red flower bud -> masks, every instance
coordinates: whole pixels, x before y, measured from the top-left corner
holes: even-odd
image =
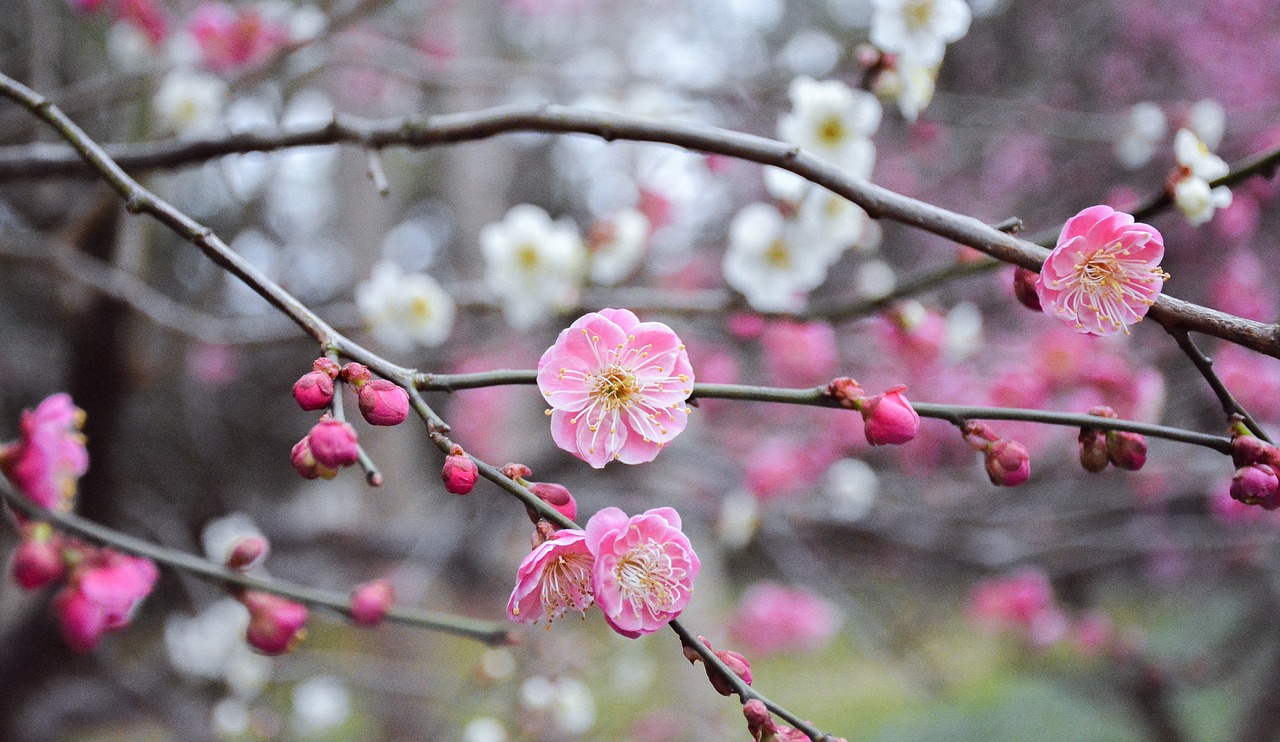
[[[503,475],[513,480],[522,479],[527,479],[532,473],[531,469],[523,464],[515,463],[508,463],[499,470]]]
[[[63,577],[66,572],[66,566],[61,554],[61,550],[55,542],[50,540],[26,539],[21,542],[14,553],[12,563],[12,572],[15,582],[25,590],[37,590]]]
[[[324,467],[335,469],[354,464],[358,459],[358,448],[356,431],[349,424],[327,417],[321,419],[312,429],[308,435],[310,450],[316,461]]]
[[[333,379],[323,372],[319,371],[312,371],[305,374],[296,381],[292,390],[294,399],[303,410],[312,411],[327,407],[331,403],[334,393]]]
[[[977,451],[986,451],[990,443],[996,442],[1000,438],[988,424],[978,421],[966,421],[960,429],[966,442]]]
[[[442,478],[446,491],[458,495],[466,495],[472,490],[479,476],[478,468],[474,461],[466,454],[460,446],[454,445],[445,460],[442,472]]]
[[[1251,464],[1262,463],[1271,463],[1271,459],[1276,452],[1275,448],[1261,439],[1251,435],[1237,435],[1232,438],[1231,445],[1231,453],[1233,461],[1236,467],[1243,467]]]
[[[752,679],[749,663],[744,656],[739,653],[728,650],[715,650],[709,641],[705,637],[697,636],[698,640],[715,654],[727,668],[750,686]],[[732,686],[719,672],[707,664],[706,669],[709,680],[713,686],[721,695],[728,696],[732,695],[735,691]],[[695,664],[703,659],[696,649],[684,644],[682,652],[691,664]]]
[[[343,381],[349,384],[358,391],[371,379],[372,375],[368,368],[361,363],[351,362],[342,367],[340,374]]]
[[[1267,464],[1253,464],[1238,468],[1231,480],[1230,495],[1235,499],[1247,505],[1259,505],[1267,509],[1275,509],[1277,491],[1280,487],[1280,481],[1274,468]]]
[[[358,397],[360,411],[367,422],[373,425],[384,426],[398,425],[406,419],[410,405],[408,393],[402,388],[387,380],[379,379],[366,383],[359,391]]]
[[[773,739],[777,733],[777,727],[764,703],[757,699],[751,699],[744,704],[743,712],[748,724],[748,729],[753,740],[760,742]]]
[[[860,409],[865,421],[864,432],[867,440],[871,445],[902,444],[911,440],[918,434],[920,422],[919,416],[902,393],[907,387],[903,385],[898,385],[879,395],[862,400]]]
[[[322,478],[327,480],[334,479],[338,470],[321,465],[315,458],[311,451],[309,437],[304,437],[291,449],[291,462],[296,470],[303,478],[310,479]]]
[[[1002,439],[990,444],[985,453],[985,467],[991,482],[997,486],[1016,486],[1022,484],[1028,480],[1030,473],[1029,455],[1024,446],[1014,440]]]
[[[1023,305],[1032,310],[1038,312],[1042,311],[1041,303],[1035,288],[1039,274],[1018,265],[1015,269],[1013,276],[1013,291],[1016,297]]]
[[[1134,471],[1140,470],[1144,466],[1147,456],[1147,446],[1144,438],[1141,434],[1125,431],[1109,431],[1106,436],[1106,447],[1108,460],[1118,468]]]
[[[340,372],[340,367],[336,362],[326,357],[319,357],[313,363],[312,371],[324,373],[332,380],[336,380]]]
[[[377,579],[358,586],[351,596],[351,616],[354,623],[360,626],[373,627],[381,623],[395,599],[394,589],[387,579]]]
[[[250,619],[245,640],[258,651],[268,655],[278,655],[292,650],[305,635],[304,625],[307,617],[307,608],[303,605],[272,594],[250,591],[245,591],[239,599],[249,611]]]

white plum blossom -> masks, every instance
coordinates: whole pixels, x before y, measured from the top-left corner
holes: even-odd
[[[587,251],[576,226],[569,220],[553,221],[545,211],[537,206],[522,204],[511,208],[502,221],[485,226],[478,235],[486,268],[485,284],[501,303],[507,322],[516,329],[526,329],[552,316],[556,311],[568,308],[577,301],[587,266]]]
[[[967,33],[971,19],[971,11],[965,0],[874,0],[876,8],[872,21],[870,36],[871,43],[883,51],[907,58],[923,65],[937,65],[943,60],[946,44],[959,40]]]
[[[605,285],[615,285],[632,273],[639,265],[644,257],[650,226],[648,218],[637,209],[627,208],[595,223],[586,242],[590,253],[590,278],[595,283]]]
[[[745,207],[735,216],[730,226],[729,245],[723,260],[723,271],[726,282],[745,296],[750,305],[759,311],[770,312],[796,311],[804,306],[809,292],[825,280],[830,261],[824,250],[816,249],[795,220],[787,220],[772,204],[756,203]]]
[[[1167,119],[1159,106],[1151,102],[1139,102],[1130,109],[1124,128],[1114,143],[1114,152],[1121,165],[1127,169],[1136,169],[1147,164],[1154,155],[1159,145],[1164,139],[1168,130]]]
[[[1175,156],[1181,168],[1181,176],[1173,183],[1172,194],[1176,205],[1192,224],[1197,226],[1210,220],[1217,209],[1229,207],[1232,202],[1232,194],[1226,186],[1211,187],[1210,182],[1228,174],[1230,168],[1222,159],[1212,153],[1207,145],[1190,129],[1180,129],[1175,136]]]
[[[855,279],[855,287],[859,295],[867,299],[879,299],[890,295],[896,286],[896,273],[889,264],[881,260],[872,260],[863,264],[859,269]]]
[[[869,217],[863,209],[847,199],[824,188],[813,185],[800,204],[796,217],[804,234],[812,235],[813,242],[809,248],[827,256],[829,265],[834,264],[848,248],[853,247],[865,250],[876,245],[867,243]]]
[[[1225,131],[1225,111],[1219,103],[1212,99],[1203,99],[1192,106],[1188,115],[1187,126],[1195,135],[1201,139],[1210,150],[1216,149],[1220,144]]]
[[[452,298],[435,279],[424,273],[406,273],[394,262],[382,261],[374,266],[369,280],[359,285],[356,290],[357,306],[373,337],[388,348],[399,351],[408,351],[416,345],[431,347],[439,345],[447,339],[452,329],[455,315],[455,306]]]
[[[219,127],[222,110],[227,96],[227,86],[222,80],[210,74],[187,69],[176,69],[165,77],[152,100],[152,106],[160,126],[166,131],[180,135],[204,134]]]
[[[920,113],[931,101],[934,95],[939,67],[937,63],[922,62],[911,57],[903,56],[898,59],[896,66],[898,78],[897,100],[900,111],[907,120],[912,122],[916,121]]]
[[[788,90],[793,109],[779,120],[779,135],[785,140],[797,145],[859,178],[869,178],[874,165],[876,150],[869,138],[878,128],[882,113],[878,99],[868,92],[853,89],[838,80],[816,81],[806,76],[794,78]]]

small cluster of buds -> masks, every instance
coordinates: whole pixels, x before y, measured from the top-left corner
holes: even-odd
[[[1231,442],[1231,453],[1233,462],[1237,468],[1231,480],[1230,496],[1245,505],[1256,505],[1268,510],[1274,510],[1280,507],[1280,499],[1276,496],[1280,487],[1280,449],[1254,436],[1237,431]]]
[[[751,699],[744,704],[743,711],[752,740],[756,742],[809,742],[810,737],[800,730],[786,725],[780,725],[775,722],[764,703],[758,699]],[[829,736],[824,738],[830,742],[848,742],[843,738],[837,738]]]
[[[249,610],[250,618],[245,637],[248,644],[261,653],[272,656],[291,651],[304,636],[303,626],[308,612],[305,605],[276,595],[250,590],[232,589],[231,594]],[[205,530],[206,550],[216,549],[216,553],[210,553],[211,558],[219,560],[229,569],[247,573],[260,566],[270,552],[270,545],[265,536],[249,523],[247,528],[235,519],[234,515],[216,521],[222,526],[207,525]],[[209,546],[210,533],[214,528],[235,530],[226,541],[216,547]]]
[[[709,640],[702,636],[696,638],[708,649],[731,671],[749,686],[753,680],[748,660],[740,653],[728,650],[714,650]],[[736,691],[728,681],[712,666],[706,665],[707,677],[717,692],[726,697],[733,695]],[[684,644],[683,649],[684,656],[693,664],[704,660],[694,647]]]
[[[837,400],[842,407],[859,411],[864,419],[864,432],[867,440],[871,445],[902,444],[913,440],[919,431],[920,417],[902,393],[908,388],[904,385],[893,386],[880,395],[868,396],[853,378],[841,377],[830,382],[825,393]]]
[[[577,502],[568,489],[561,484],[529,481],[533,471],[525,465],[517,463],[508,463],[500,469],[501,473],[525,487],[550,507],[571,521],[576,520],[578,513]],[[535,547],[553,535],[560,527],[549,522],[531,507],[526,507],[528,516],[537,529],[534,537]]]
[[[967,443],[976,450],[984,453],[984,466],[990,480],[996,486],[1017,486],[1026,482],[1030,475],[1029,455],[1025,447],[1016,441],[1001,438],[985,423],[967,420],[962,427],[962,433]]]
[[[136,607],[151,591],[158,577],[157,567],[150,560],[126,555],[106,548],[97,548],[58,534],[45,523],[30,523],[23,526],[23,538],[13,557],[12,572],[15,582],[25,590],[36,590],[65,579],[65,583],[52,602],[64,640],[73,651],[83,653],[93,650],[106,632],[120,630],[129,624]]]
[[[338,379],[350,385],[357,393],[360,412],[369,424],[381,426],[392,426],[403,422],[409,411],[409,397],[404,389],[385,379],[374,379],[368,368],[358,363],[349,363],[341,367],[331,359],[322,357],[316,360],[311,371],[301,377],[293,386],[293,396],[303,410],[313,411],[330,407],[334,400],[335,383]],[[348,424],[326,413],[307,435],[292,448],[291,461],[300,475],[308,479],[332,479],[340,468],[357,463],[359,452],[356,431]]]
[[[1139,434],[1126,431],[1102,430],[1087,426],[1081,428],[1078,440],[1080,461],[1085,470],[1096,473],[1101,472],[1110,464],[1122,469],[1133,471],[1139,470],[1144,466],[1147,456],[1147,448],[1145,438]],[[1100,406],[1090,409],[1088,414],[1109,419],[1117,418],[1116,412],[1107,406]]]

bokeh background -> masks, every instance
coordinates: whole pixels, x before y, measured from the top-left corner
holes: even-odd
[[[431,396],[468,450],[496,464],[518,461],[574,492],[582,509],[677,507],[704,565],[687,623],[718,646],[746,653],[760,690],[820,726],[852,740],[1269,739],[1280,724],[1272,695],[1279,669],[1275,519],[1224,500],[1231,463],[1208,450],[1153,439],[1144,470],[1086,475],[1076,460],[1075,430],[994,423],[1032,451],[1033,478],[1018,489],[995,488],[952,425],[926,419],[919,439],[900,448],[870,450],[854,413],[721,401],[700,404],[687,431],[652,464],[595,471],[553,446],[536,389],[502,387]],[[700,380],[807,386],[850,374],[874,392],[904,382],[912,400],[1083,411],[1107,403],[1123,416],[1223,434],[1226,423],[1205,383],[1157,325],[1109,341],[1087,338],[1016,303],[1007,270],[983,271],[925,291],[887,311],[827,325],[759,319],[719,272],[733,214],[768,195],[759,166],[662,147],[526,134],[449,147],[382,152],[389,193],[382,197],[367,176],[367,153],[337,146],[241,155],[146,175],[143,180],[328,319],[396,362],[434,372],[530,367],[580,308],[519,331],[508,326],[484,287],[478,233],[516,204],[533,203],[586,229],[618,208],[638,207],[652,223],[643,263],[622,287],[587,286],[580,307],[629,306],[681,334]],[[129,216],[105,185],[85,177],[0,182],[0,441],[16,437],[19,412],[64,389],[87,411],[91,469],[80,485],[80,514],[164,545],[198,553],[206,524],[242,512],[272,540],[271,575],[337,591],[386,575],[405,603],[499,621],[531,529],[520,504],[485,483],[464,499],[443,492],[439,456],[420,425],[360,430],[387,483],[374,490],[353,470],[329,482],[303,482],[289,466],[289,449],[315,422],[288,395],[318,349],[269,306],[157,223]],[[239,650],[217,588],[168,570],[129,628],[84,657],[64,649],[45,594],[0,585],[0,738],[16,740],[746,740],[739,704],[716,695],[668,633],[622,640],[595,615],[516,630],[523,643],[499,650],[398,625],[363,631],[316,610],[298,651],[270,661]],[[857,49],[868,40],[869,0],[495,0],[436,2],[360,1],[261,5],[263,15],[290,26],[290,42],[216,75],[226,95],[197,121],[205,134],[317,121],[338,113],[391,118],[548,101],[702,122],[774,137],[795,76],[863,82]],[[1280,7],[1267,0],[1111,0],[1107,2],[974,0],[969,34],[948,47],[933,101],[913,124],[886,103],[873,182],[990,222],[1017,215],[1035,234],[1098,202],[1123,208],[1159,191],[1174,167],[1172,134],[1215,100],[1226,116],[1219,152],[1229,162],[1280,143]],[[199,55],[180,35],[199,5],[171,0],[2,0],[0,69],[47,94],[101,142],[149,141],[169,136],[155,100],[167,75]],[[1276,319],[1274,186],[1261,178],[1235,188],[1233,205],[1195,229],[1174,210],[1151,220],[1166,235],[1169,294],[1266,321]],[[366,334],[353,295],[380,259],[434,276],[458,302],[457,320],[443,345],[392,350]],[[812,296],[811,306],[847,305],[974,255],[939,238],[885,222],[878,248],[847,253]],[[1229,388],[1263,422],[1280,422],[1280,362],[1204,341]],[[1043,633],[985,614],[974,585],[1012,575],[1054,592]],[[55,140],[25,110],[0,105],[0,138],[8,147]],[[1130,110],[1141,101],[1157,105],[1167,130],[1135,129]],[[1125,149],[1146,137],[1147,161]]]

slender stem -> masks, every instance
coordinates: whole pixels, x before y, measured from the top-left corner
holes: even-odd
[[[884,297],[862,300],[829,309],[815,309],[807,313],[808,318],[821,319],[833,322],[841,322],[865,316],[891,305],[898,300],[920,293],[959,278],[987,273],[1004,265],[1000,260],[983,259],[967,262],[957,262],[940,269],[922,274],[902,283]]]
[[[1181,349],[1192,362],[1216,395],[1225,414],[1229,417],[1239,415],[1254,434],[1269,443],[1273,442],[1259,423],[1234,397],[1213,369],[1213,362],[1191,339],[1186,331],[1177,329],[1169,331]]]
[[[33,520],[49,523],[60,531],[177,569],[227,587],[236,587],[269,593],[351,617],[350,596],[306,587],[273,578],[252,577],[198,557],[119,532],[70,513],[53,512],[40,507],[18,493],[4,477],[0,477],[0,498],[16,511]],[[492,646],[511,644],[512,640],[505,626],[444,613],[393,607],[386,615],[386,620],[420,627],[479,641]]]
[[[689,122],[666,121],[552,105],[502,107],[473,112],[375,122],[351,117],[336,117],[331,121],[277,132],[233,134],[229,136],[113,147],[109,155],[95,146],[86,149],[87,138],[43,98],[8,77],[0,76],[0,92],[26,106],[58,128],[88,163],[108,178],[135,208],[149,211],[205,249],[210,233],[186,217],[175,221],[173,209],[152,210],[153,195],[120,185],[128,179],[110,158],[114,157],[131,169],[171,167],[238,152],[265,151],[319,144],[346,143],[374,149],[396,146],[420,147],[480,140],[507,133],[526,131],[587,134],[610,141],[623,140],[669,144],[696,151],[719,154],[783,168],[856,203],[874,218],[889,218],[969,246],[1003,262],[1039,271],[1047,254],[1043,245],[1008,234],[979,220],[919,201],[850,175],[819,158],[785,142]],[[1224,339],[1274,357],[1280,357],[1280,336],[1275,325],[1249,320],[1163,294],[1148,315],[1167,326],[1191,330]],[[18,150],[0,150],[0,178],[43,176],[83,172],[79,158],[60,148],[29,145]],[[1247,160],[1216,184],[1271,171],[1280,160],[1280,147]],[[228,263],[221,250],[209,251],[238,276],[250,266],[243,261]],[[273,292],[266,298],[274,303],[284,300]],[[1157,198],[1151,208],[1165,208]]]

